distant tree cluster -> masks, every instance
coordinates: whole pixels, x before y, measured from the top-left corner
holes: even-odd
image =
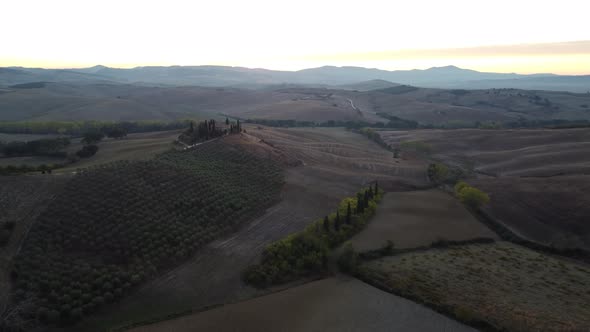
[[[298,277],[316,273],[324,269],[326,265],[329,250],[339,245],[361,230],[375,212],[377,204],[383,195],[383,191],[376,184],[359,191],[355,197],[349,197],[342,200],[335,212],[307,226],[304,231],[290,235],[286,238],[270,244],[263,252],[261,263],[250,267],[244,272],[243,277],[246,282],[258,287],[265,287],[290,281]]]
[[[60,137],[56,138],[52,138],[35,140],[24,142],[14,142],[4,143],[0,142],[0,152],[6,156],[10,157],[21,156],[33,156],[37,155],[59,157],[65,157],[66,153],[63,151],[70,143],[70,139],[66,137]]]
[[[95,155],[98,150],[99,149],[97,145],[91,144],[90,145],[86,145],[82,147],[79,151],[76,152],[76,156],[77,156],[80,158],[87,158],[92,156]]]
[[[185,260],[206,243],[234,229],[263,210],[278,199],[283,180],[281,168],[269,160],[262,160],[222,141],[218,141],[187,151],[169,151],[151,161],[121,162],[96,167],[79,172],[38,218],[24,241],[21,252],[15,257],[11,274],[14,285],[14,304],[33,303],[26,314],[44,324],[61,325],[72,323],[108,303],[119,300],[135,286],[162,270]]]
[[[229,133],[238,133],[242,130],[238,119],[237,124],[230,124],[229,119],[226,118],[226,128],[220,127],[214,119],[207,120],[195,123],[191,121],[189,124],[189,128],[178,137],[180,141],[188,145],[222,136]]]
[[[489,196],[484,192],[474,187],[473,187],[462,181],[460,181],[454,186],[455,194],[459,199],[463,203],[468,206],[473,208],[477,208],[484,204],[489,203]]]
[[[0,175],[24,174],[26,173],[37,172],[51,174],[53,170],[64,167],[65,163],[55,163],[53,164],[42,164],[38,166],[23,165],[15,166],[14,165],[0,166]]]
[[[427,173],[430,180],[431,181],[437,184],[444,182],[449,174],[449,170],[447,166],[441,163],[432,163],[428,166]]]
[[[359,129],[359,133],[360,133],[366,136],[371,140],[375,142],[384,148],[391,151],[392,150],[391,146],[384,141],[383,140],[380,135],[379,132],[373,129],[367,127]]]
[[[74,136],[80,136],[85,133],[91,131],[101,131],[109,137],[117,138],[117,136],[122,137],[122,133],[136,133],[158,131],[172,130],[186,128],[190,120],[180,120],[171,122],[159,121],[125,121],[121,122],[101,121],[48,121],[44,122],[36,121],[22,121],[14,122],[0,121],[0,132],[6,133],[23,134],[54,134]]]

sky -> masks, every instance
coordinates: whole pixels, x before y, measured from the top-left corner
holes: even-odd
[[[129,67],[155,65],[225,65],[288,70],[295,70],[326,65],[359,66],[392,70],[451,65],[483,71],[529,73],[590,74],[590,29],[588,25],[589,0],[498,0],[494,1],[460,0],[349,1],[315,0],[281,1],[252,0],[244,1],[212,0],[153,0],[0,0],[0,32],[0,66],[63,68],[87,67],[99,64],[114,67]]]

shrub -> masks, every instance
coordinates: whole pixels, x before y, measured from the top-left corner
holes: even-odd
[[[356,271],[358,264],[358,253],[355,252],[351,243],[349,242],[344,245],[342,253],[338,259],[338,265],[340,269],[344,272],[351,273]]]
[[[457,183],[455,187],[455,191],[456,195],[462,203],[467,205],[473,208],[477,208],[482,205],[489,203],[489,196],[484,192],[461,181],[461,182]]]
[[[82,147],[82,149],[76,152],[76,155],[81,158],[87,158],[93,156],[98,150],[98,146],[94,145],[86,145]]]
[[[448,167],[443,164],[439,163],[433,163],[431,164],[430,164],[427,171],[429,179],[433,182],[436,183],[440,183],[444,182],[447,178],[449,171]]]

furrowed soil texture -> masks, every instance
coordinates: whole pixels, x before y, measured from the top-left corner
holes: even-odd
[[[428,190],[424,191],[400,192],[387,193],[378,206],[376,214],[364,231],[352,238],[351,242],[355,250],[360,252],[379,249],[385,245],[389,239],[398,248],[408,248],[429,245],[436,240],[466,240],[479,237],[498,238],[495,234],[471,215],[457,200],[448,194],[438,190]]]
[[[421,301],[432,306],[446,309],[463,321],[485,321],[497,329],[512,331],[585,331],[590,325],[590,266],[570,260],[542,254],[507,242],[499,242],[492,244],[484,244],[452,247],[445,249],[435,249],[398,255],[375,260],[364,264],[361,271],[365,278],[380,284],[398,294]]]
[[[402,155],[415,155],[415,148],[420,147],[422,158],[440,161],[446,164],[462,168],[468,177],[468,182],[489,194],[491,201],[484,209],[488,214],[518,235],[532,241],[551,246],[590,249],[590,229],[589,216],[590,197],[587,193],[590,187],[590,128],[574,129],[534,129],[488,130],[474,129],[442,130],[390,131],[379,132],[383,139],[392,146],[401,148]]]
[[[243,302],[227,305],[207,311],[154,324],[130,329],[135,332],[184,331],[341,331],[475,331],[475,330],[415,303],[379,290],[354,279],[345,279],[329,278]]]

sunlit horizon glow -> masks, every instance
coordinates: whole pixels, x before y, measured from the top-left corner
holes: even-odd
[[[3,18],[0,23],[3,34],[0,44],[0,67],[12,66],[54,68],[79,68],[100,65],[121,68],[145,66],[198,65],[219,65],[282,70],[296,70],[327,65],[344,66],[358,66],[390,70],[419,69],[450,65],[481,71],[581,75],[590,74],[590,31],[587,27],[587,14],[590,10],[590,3],[586,0],[538,1],[515,1],[499,0],[490,5],[464,0],[441,1],[419,0],[400,3],[374,0],[358,1],[321,1],[301,0],[296,3],[264,0],[242,1],[214,0],[193,1],[175,0],[158,1],[114,0],[90,1],[60,0],[20,0],[2,3]]]

